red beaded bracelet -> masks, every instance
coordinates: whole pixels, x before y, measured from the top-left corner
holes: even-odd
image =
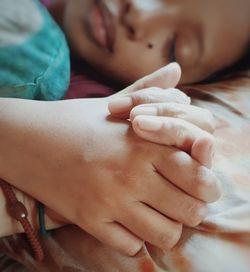
[[[7,202],[6,206],[9,213],[11,217],[20,222],[28,239],[37,261],[42,261],[44,257],[44,253],[41,245],[35,232],[30,223],[28,219],[28,212],[23,203],[18,200],[11,186],[5,181],[0,178],[0,185],[6,198]]]

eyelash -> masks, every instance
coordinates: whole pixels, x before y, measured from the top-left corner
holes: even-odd
[[[129,13],[129,12],[131,8],[131,4],[128,2],[127,2],[124,7],[124,12],[125,14]]]
[[[172,40],[171,45],[169,49],[168,56],[168,62],[174,62],[176,60],[175,55],[175,47],[176,39],[175,34]]]

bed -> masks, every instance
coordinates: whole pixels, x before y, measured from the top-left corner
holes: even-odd
[[[123,256],[107,247],[75,226],[69,226],[53,231],[48,238],[43,238],[43,244],[46,254],[45,261],[40,264],[36,263],[30,254],[29,248],[23,236],[18,235],[1,239],[0,248],[5,254],[0,261],[0,271],[78,271],[101,272],[151,272],[170,271],[193,272],[248,272],[250,268],[250,136],[250,77],[248,72],[240,75],[233,76],[216,83],[204,85],[197,85],[185,87],[185,91],[192,97],[192,103],[208,109],[212,111],[217,121],[215,136],[215,153],[213,161],[213,170],[221,181],[223,189],[223,195],[219,201],[209,205],[209,213],[205,221],[195,229],[185,227],[181,239],[175,247],[167,252],[163,252],[149,244],[133,258]],[[9,257],[25,265],[26,269],[22,268],[15,262],[11,262]],[[81,90],[84,86],[78,85],[80,98],[84,96]],[[70,85],[76,88],[75,83]],[[87,81],[88,85],[92,81]],[[78,95],[74,93],[74,97]]]
[[[192,98],[192,103],[211,110],[218,121],[215,133],[215,155],[213,159],[213,170],[221,181],[223,189],[223,195],[219,201],[209,205],[209,213],[205,221],[195,229],[184,227],[181,239],[175,247],[167,252],[163,252],[148,243],[135,257],[125,257],[107,247],[86,233],[75,226],[67,226],[51,232],[50,236],[46,238],[41,237],[46,256],[44,262],[37,264],[30,253],[30,249],[24,236],[18,235],[2,238],[0,242],[0,271],[6,272],[15,271],[46,271],[50,272],[65,271],[110,272],[160,272],[164,271],[197,272],[250,272],[250,266],[250,129],[250,72],[244,72],[224,79],[217,83],[194,85],[183,88]],[[19,89],[25,95],[21,98],[39,99],[50,98],[50,93],[41,92],[50,88],[54,90],[54,86],[48,84],[53,73],[46,73],[48,67],[55,63],[66,63],[59,52],[66,51],[65,60],[67,56],[67,48],[58,44],[58,49],[63,48],[53,53],[58,61],[51,62],[51,58],[40,58],[45,76],[41,78],[32,73],[22,74],[10,82],[14,88],[14,98],[20,94]],[[72,68],[71,83],[65,96],[66,100],[72,98],[106,96],[113,92],[115,88],[106,86],[103,82],[97,83],[96,78],[90,78],[83,69],[82,64],[75,64]],[[58,99],[63,95],[68,83],[68,77],[58,72],[57,96],[52,96],[52,99]],[[46,35],[51,31],[53,22],[48,21],[50,28],[40,33]],[[62,71],[67,71],[70,65],[66,64]],[[24,82],[31,82],[32,84],[20,84],[20,80]],[[30,4],[31,0],[26,0],[22,3]],[[62,36],[60,31],[56,30],[58,37]],[[53,71],[61,71],[53,65]],[[10,3],[9,0],[5,0],[0,3]],[[65,82],[61,83],[60,78],[65,78]],[[30,51],[23,51],[25,56]],[[50,50],[42,51],[50,54]],[[22,67],[18,67],[18,71],[22,71]],[[3,85],[2,92],[7,89]],[[50,38],[53,42],[54,33]],[[13,66],[9,69],[13,73]],[[42,14],[47,14],[43,9]]]

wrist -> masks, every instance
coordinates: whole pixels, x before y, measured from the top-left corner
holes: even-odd
[[[47,207],[44,208],[45,215],[44,213],[45,226],[46,230],[50,230],[58,228],[68,224],[70,224],[70,222],[63,217],[58,214],[52,210]]]
[[[21,233],[25,232],[22,225],[10,215],[7,209],[7,201],[2,189],[0,185],[0,219],[1,217],[0,226],[0,237],[3,237]],[[39,231],[39,225],[38,214],[37,201],[31,197],[27,195],[15,188],[12,188],[16,196],[17,200],[23,203],[28,213],[28,217],[27,218],[35,231]],[[62,217],[57,214],[51,210],[45,207],[45,213],[44,217],[46,230],[56,229],[57,228],[67,224],[67,221]]]
[[[0,225],[0,237],[2,237],[20,233],[23,233],[24,231],[22,224],[14,218],[13,217],[11,210],[8,209],[12,206],[10,206],[10,200],[7,199],[5,194],[1,186],[0,187],[0,214],[1,218]],[[24,197],[23,193],[20,191],[12,187],[12,189],[16,198],[16,200],[21,202],[24,206],[27,212],[27,219],[30,223],[34,229],[37,229],[38,224],[35,215],[35,201],[28,197]]]

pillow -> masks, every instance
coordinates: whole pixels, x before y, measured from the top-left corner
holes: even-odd
[[[64,99],[87,98],[92,98],[109,96],[118,90],[120,90],[123,88],[121,86],[112,82],[96,71],[91,67],[87,64],[80,60],[72,59],[71,64],[71,74],[69,87],[65,96]]]
[[[0,0],[0,62],[1,66],[0,73],[0,97],[9,97],[44,100],[56,100],[62,98],[67,90],[70,72],[69,57],[69,50],[64,35],[47,11],[37,0],[24,0],[20,1],[12,0]]]

